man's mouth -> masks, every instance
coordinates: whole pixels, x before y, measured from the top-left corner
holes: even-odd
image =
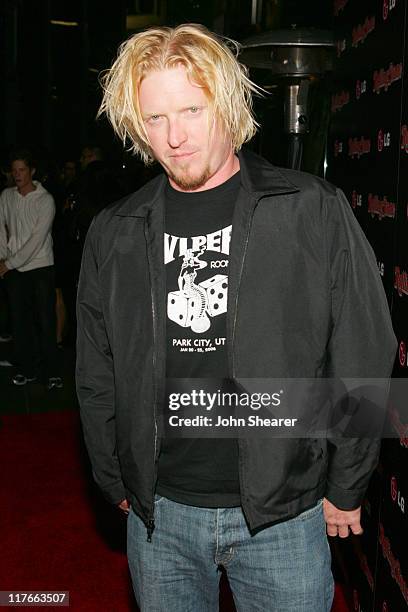
[[[170,157],[173,159],[177,159],[181,160],[186,159],[189,157],[190,157],[195,154],[195,151],[191,152],[179,153],[176,153],[171,155]]]

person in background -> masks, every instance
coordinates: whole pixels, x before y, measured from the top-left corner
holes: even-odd
[[[75,160],[71,160],[67,159],[64,163],[61,173],[61,178],[62,184],[65,190],[66,194],[69,194],[72,186],[73,186],[77,177],[77,165]]]
[[[49,390],[62,388],[63,384],[59,371],[56,343],[54,260],[51,233],[55,210],[54,198],[43,187],[39,181],[34,181],[35,167],[31,152],[23,149],[11,154],[11,168],[15,186],[4,190],[0,196],[0,277],[6,281],[11,311],[15,358],[20,371],[11,378],[14,385],[23,386],[40,378],[44,380]]]
[[[0,283],[0,343],[8,343],[12,340],[11,331],[11,324],[10,315],[7,292],[5,287],[5,283]],[[0,193],[5,189],[14,186],[14,182],[8,160],[4,158],[0,163]],[[6,366],[8,367],[12,365],[8,360],[0,360],[0,366]],[[5,227],[6,234],[7,236],[7,227]]]
[[[55,213],[52,230],[52,234],[54,261],[56,301],[56,338],[58,348],[62,348],[64,339],[67,332],[67,310],[62,291],[62,285],[64,281],[63,268],[61,261],[63,258],[63,250],[61,247],[61,221],[63,208],[67,197],[67,186],[73,188],[76,166],[75,162],[66,162],[65,166],[67,173],[65,182],[52,154],[51,156],[48,151],[43,151],[41,170],[36,169],[36,176],[40,181],[43,187],[52,195],[55,205]]]
[[[83,147],[81,154],[80,159],[81,170],[83,171],[87,168],[90,163],[97,161],[103,161],[104,156],[101,147],[92,144],[88,144]]]
[[[390,375],[397,347],[376,259],[342,191],[312,175],[272,166],[264,159],[240,147],[254,135],[257,126],[251,111],[252,93],[258,90],[236,58],[232,41],[224,41],[201,26],[186,23],[175,28],[155,27],[130,37],[122,46],[113,67],[106,73],[103,108],[123,143],[128,139],[146,164],[156,159],[166,171],[136,192],[98,213],[87,234],[78,289],[77,388],[84,434],[96,481],[107,499],[128,515],[128,559],[136,598],[142,612],[217,611],[220,567],[225,567],[238,611],[329,612],[334,597],[328,536],[361,535],[361,502],[378,459],[379,441],[365,438],[315,439],[282,434],[267,438],[260,429],[252,436],[229,428],[227,439],[200,438],[191,427],[170,427],[171,399],[165,389],[171,381],[189,416],[197,388],[218,395],[220,378],[235,383],[244,379],[258,391],[256,379],[386,378]],[[208,408],[204,401],[197,409],[201,419]]]

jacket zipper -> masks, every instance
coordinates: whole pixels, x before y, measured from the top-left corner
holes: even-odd
[[[157,416],[156,412],[157,398],[157,383],[155,385],[153,408],[154,424],[154,447],[153,466],[154,472],[153,476],[152,497],[150,515],[147,521],[147,542],[151,543],[152,539],[152,535],[155,527],[154,514],[154,498],[156,483],[156,464],[157,442]],[[156,320],[156,315],[155,302],[152,279],[151,280],[151,304],[152,312],[153,334],[153,348],[152,355],[153,375],[155,378],[156,372],[156,355],[157,343]],[[149,233],[147,223],[145,225],[145,232],[149,262],[151,265],[151,261],[149,253]],[[151,273],[151,266],[150,264],[150,275]]]
[[[252,209],[251,214],[247,222],[246,233],[243,252],[241,260],[241,264],[238,277],[234,307],[234,314],[232,330],[231,345],[231,353],[232,377],[234,381],[236,376],[234,352],[235,340],[235,333],[237,317],[238,303],[239,292],[243,273],[249,240],[249,236],[252,224],[255,209],[260,199],[257,199]],[[240,452],[239,451],[239,442],[238,445],[238,456],[240,471],[243,475],[243,460]],[[244,512],[246,514],[245,511],[246,501],[244,497],[241,501]],[[243,482],[243,476],[239,479]]]
[[[253,208],[250,216],[247,223],[246,234],[243,252],[241,260],[241,264],[238,277],[234,308],[234,316],[232,329],[231,348],[232,378],[235,379],[235,361],[234,356],[235,334],[236,322],[237,318],[238,302],[239,291],[241,283],[243,272],[247,251],[249,240],[250,229],[251,229],[254,212],[259,200],[256,200],[255,206]]]

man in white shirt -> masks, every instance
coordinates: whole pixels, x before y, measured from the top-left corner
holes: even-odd
[[[12,379],[13,384],[20,386],[35,381],[41,373],[47,382],[48,389],[62,388],[62,381],[58,372],[58,357],[56,343],[54,263],[51,232],[55,211],[54,200],[38,181],[33,181],[35,170],[31,155],[28,151],[18,151],[11,156],[12,173],[16,186],[4,190],[0,197],[0,275],[7,283],[11,310],[15,355],[20,371]],[[39,328],[38,342],[40,353],[41,372],[36,353],[35,319]]]

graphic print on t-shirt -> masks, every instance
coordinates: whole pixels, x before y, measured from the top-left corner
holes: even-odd
[[[201,342],[195,341],[191,333],[201,335],[210,330],[210,337],[215,318],[227,312],[228,276],[227,270],[232,224],[208,235],[188,237],[181,237],[165,234],[165,261],[166,265],[172,264],[178,266],[170,277],[178,284],[173,288],[168,282],[167,307],[167,318],[182,328],[189,328],[190,332],[186,338],[173,338],[173,345],[191,352],[200,348],[204,350],[214,350],[213,344],[224,344],[225,338],[209,338]]]
[[[166,325],[166,376],[176,385],[181,384],[183,391],[190,391],[200,384],[212,392],[211,379],[228,378],[227,336],[227,300],[230,246],[234,209],[240,187],[240,175],[237,173],[223,184],[211,189],[195,192],[179,192],[168,184],[166,189],[164,255],[166,283],[165,306],[167,310]],[[238,448],[236,440],[184,439],[165,436],[162,441],[159,458],[157,493],[180,503],[212,508],[240,506],[240,490],[238,470]]]

